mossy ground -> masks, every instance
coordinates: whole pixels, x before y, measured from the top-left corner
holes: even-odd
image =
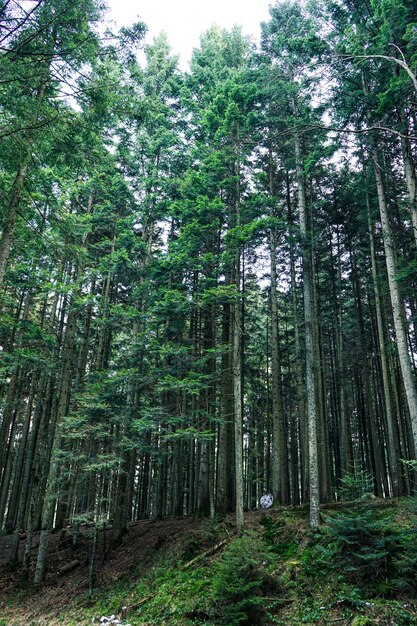
[[[365,561],[350,560],[342,550],[329,520],[346,510],[346,515],[352,515],[352,507],[326,508],[322,530],[314,535],[309,530],[307,508],[275,509],[266,513],[250,512],[246,516],[248,529],[241,539],[236,539],[232,518],[214,521],[194,520],[192,534],[183,533],[177,542],[172,531],[173,520],[164,520],[159,528],[159,536],[171,537],[171,541],[162,541],[162,547],[155,547],[138,562],[125,560],[123,572],[115,567],[117,554],[113,563],[111,580],[104,578],[91,598],[81,586],[60,605],[44,606],[42,610],[31,613],[27,590],[9,589],[0,626],[15,626],[35,624],[75,626],[99,622],[100,616],[121,615],[122,623],[133,626],[146,625],[209,626],[239,624],[276,624],[296,626],[300,624],[342,624],[354,626],[368,626],[374,624],[401,626],[417,624],[417,584],[410,579],[404,585],[395,565],[408,553],[407,545],[394,538],[403,537],[412,546],[416,542],[415,530],[417,522],[411,499],[395,503],[374,502],[355,505],[353,513],[360,515],[373,508],[373,518],[382,521],[388,550],[397,550],[397,556],[387,555],[379,564],[377,574],[372,575],[372,560],[365,551]],[[242,580],[242,594],[236,587],[236,570]],[[230,611],[231,603],[239,607],[238,611]],[[128,541],[135,541],[133,531]],[[75,573],[72,577],[73,585],[77,579]]]

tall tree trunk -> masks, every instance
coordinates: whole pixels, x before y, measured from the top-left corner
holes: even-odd
[[[281,359],[279,342],[278,317],[278,303],[276,283],[277,279],[276,262],[276,241],[274,233],[271,231],[269,239],[270,255],[271,283],[271,361],[272,421],[272,452],[271,456],[272,470],[272,488],[274,497],[283,504],[288,504],[289,497],[288,457],[282,394],[281,367]]]
[[[16,455],[13,474],[13,482],[8,505],[7,516],[5,526],[7,533],[11,532],[15,528],[15,524],[17,517],[19,496],[22,486],[22,473],[24,464],[25,454],[27,450],[30,425],[32,420],[32,411],[38,380],[35,374],[32,378],[30,385],[30,391],[27,403],[21,436]]]
[[[2,224],[2,237],[0,241],[0,288],[2,286],[12,243],[17,215],[24,183],[27,174],[28,164],[24,163],[19,169],[12,187],[11,195]]]
[[[306,375],[307,413],[308,431],[309,469],[310,519],[311,528],[316,529],[319,525],[319,482],[318,461],[317,428],[316,384],[314,374],[314,322],[313,318],[314,312],[313,277],[310,240],[311,234],[308,223],[303,160],[300,137],[297,132],[294,136],[294,143],[296,162],[296,169],[300,223],[300,234],[302,242],[304,311],[305,333]]]
[[[282,379],[278,309],[277,276],[276,249],[277,245],[274,228],[271,228],[269,236],[270,267],[271,277],[270,291],[271,297],[271,375],[272,397],[272,452],[271,456],[272,468],[272,488],[274,497],[283,504],[289,504],[289,487],[288,454],[282,393]],[[274,174],[272,149],[269,153],[269,191],[271,200],[274,196]]]
[[[389,288],[400,366],[411,422],[415,450],[417,450],[417,392],[410,355],[408,351],[408,338],[407,334],[404,308],[397,279],[398,271],[395,246],[390,221],[389,212],[385,189],[375,141],[373,140],[371,146],[371,156],[377,188],[378,202],[381,220],[385,254]]]
[[[399,112],[402,133],[401,136],[401,144],[406,182],[410,205],[410,209],[414,240],[417,247],[417,181],[415,167],[408,132],[408,123],[405,112],[401,109]]]
[[[384,399],[384,406],[387,424],[388,438],[388,461],[390,470],[392,485],[392,496],[397,497],[400,493],[400,487],[398,461],[395,432],[391,386],[383,320],[382,313],[382,309],[375,249],[374,232],[371,216],[369,197],[368,192],[366,196],[368,223],[368,229],[370,246],[371,258],[372,281],[374,294],[377,326],[377,333],[382,375],[382,387]]]
[[[199,475],[197,501],[197,509],[200,513],[207,514],[210,512],[210,504],[212,499],[211,488],[211,480],[213,469],[211,466],[212,462],[211,453],[211,440],[207,439],[201,441]],[[214,380],[214,370],[215,364],[213,358],[208,355],[208,351],[214,347],[214,330],[213,309],[209,305],[203,312],[202,318],[203,333],[202,355],[205,362],[203,369],[203,373],[212,381]],[[201,430],[213,432],[212,418],[214,400],[213,393],[213,381],[208,386],[203,389],[200,394],[200,405],[203,417],[201,421]]]
[[[233,308],[233,385],[234,407],[234,436],[235,458],[236,523],[238,532],[242,530],[244,523],[244,514],[243,510],[244,504],[243,477],[243,429],[242,384],[242,316],[241,287],[240,253],[237,253],[236,262],[236,284],[237,292],[236,301]]]
[[[232,322],[231,305],[226,301],[223,305],[222,320],[222,344],[221,367],[220,396],[220,419],[217,448],[216,510],[221,513],[229,512],[233,507],[234,482],[233,459],[233,388],[232,365]],[[226,273],[225,281],[226,285],[230,285],[230,274]]]
[[[296,417],[299,431],[300,465],[301,499],[303,502],[307,497],[308,459],[308,443],[307,424],[304,418],[306,411],[306,400],[301,366],[302,360],[298,309],[297,302],[297,288],[295,264],[295,253],[293,240],[293,236],[296,226],[293,219],[290,192],[289,176],[287,171],[286,180],[286,195],[289,230],[290,273],[291,289],[291,295],[292,315],[294,328],[295,358],[296,386]]]
[[[235,492],[236,524],[238,533],[243,529],[244,521],[244,470],[243,447],[243,393],[242,389],[243,367],[243,332],[244,318],[242,281],[244,285],[244,268],[242,273],[242,256],[240,244],[237,244],[234,268],[235,275],[236,293],[233,309],[233,354],[232,361],[233,383],[234,413],[235,484]],[[235,148],[236,152],[236,160],[234,164],[234,173],[236,180],[234,203],[234,225],[239,227],[241,223],[241,203],[239,145],[239,127],[237,131]]]
[[[70,393],[72,363],[74,354],[77,314],[76,304],[74,302],[69,313],[65,338],[65,348],[63,356],[63,360],[61,376],[59,398],[53,432],[49,434],[53,438],[52,451],[52,455],[42,513],[42,528],[40,536],[38,552],[35,572],[34,583],[38,585],[43,582],[46,570],[47,553],[49,538],[53,525],[57,493],[57,481],[59,473],[59,464],[58,460],[55,456],[60,447],[61,439],[61,419],[67,413]]]

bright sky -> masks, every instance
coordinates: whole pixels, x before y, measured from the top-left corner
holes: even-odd
[[[253,35],[258,38],[260,30],[260,21],[268,21],[268,7],[274,0],[134,0],[106,0],[110,9],[109,16],[119,26],[125,26],[133,23],[139,17],[148,26],[148,35],[146,41],[150,42],[161,31],[166,31],[174,53],[179,54],[181,58],[181,65],[184,69],[190,59],[193,47],[198,47],[200,35],[214,24],[229,29],[235,24],[242,25],[244,34]]]

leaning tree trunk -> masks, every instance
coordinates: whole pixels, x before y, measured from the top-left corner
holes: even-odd
[[[371,147],[371,156],[377,188],[378,202],[381,220],[389,288],[400,366],[411,422],[415,450],[417,450],[417,393],[411,360],[408,348],[408,339],[406,326],[404,305],[402,301],[397,277],[398,271],[395,247],[389,216],[389,212],[385,189],[375,141],[373,141]]]
[[[374,235],[369,202],[369,197],[367,193],[366,197],[368,222],[368,231],[370,244],[372,279],[375,303],[378,343],[382,374],[382,385],[384,401],[385,413],[387,423],[388,445],[389,452],[388,459],[392,483],[392,494],[395,498],[400,494],[401,488],[399,477],[398,458],[396,443],[395,428],[393,409],[393,405],[387,351],[385,343],[385,338],[380,291],[378,277],[378,272],[376,262],[376,257]]]
[[[32,139],[29,135],[26,139],[26,144],[24,152],[21,156],[21,163],[12,187],[10,199],[6,209],[2,227],[2,237],[0,241],[0,288],[2,287],[5,274],[10,253],[21,196],[28,169],[32,145]],[[46,89],[48,82],[48,75],[50,67],[50,60],[52,56],[46,55],[46,66],[44,69],[44,75],[37,89],[36,98],[33,108],[34,117],[34,121],[39,118],[40,112],[40,106],[44,98]],[[56,37],[56,26],[53,29],[53,45],[55,45]]]
[[[414,444],[414,455],[417,450],[417,392],[412,363],[408,349],[408,337],[404,304],[401,297],[399,285],[397,278],[398,272],[396,250],[391,225],[389,211],[381,165],[378,156],[377,142],[374,133],[370,130],[370,154],[375,177],[385,254],[389,288],[400,367],[409,412]],[[363,90],[366,97],[369,89],[363,74],[362,79]],[[366,109],[367,119],[370,126],[372,125],[372,117],[370,109]],[[409,188],[412,197],[415,190]],[[406,155],[403,151],[405,158],[405,166],[407,161]],[[411,167],[411,163],[407,164]]]

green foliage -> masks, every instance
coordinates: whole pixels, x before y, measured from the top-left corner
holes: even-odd
[[[358,470],[355,472],[344,472],[340,482],[340,487],[338,490],[338,495],[341,500],[357,500],[373,494],[374,488],[374,481],[373,476],[369,471],[363,470]]]
[[[260,520],[260,524],[265,528],[263,537],[266,542],[274,553],[285,559],[293,558],[296,554],[298,549],[298,542],[294,538],[293,525],[292,527],[293,519],[289,519],[283,514],[278,519],[274,520],[270,517],[265,516]]]
[[[201,528],[203,534],[192,535],[184,546],[154,553],[152,563],[147,560],[144,570],[138,562],[124,565],[123,577],[113,581],[109,589],[97,589],[87,609],[83,598],[78,599],[77,605],[70,604],[62,616],[63,623],[71,625],[119,612],[121,606],[131,606],[126,621],[137,626],[146,624],[175,626],[235,624],[322,624],[353,620],[358,625],[381,623],[408,626],[415,624],[415,608],[412,598],[413,593],[411,567],[409,571],[410,586],[396,587],[396,575],[400,577],[395,558],[412,550],[415,529],[410,517],[414,503],[409,501],[396,507],[395,513],[378,506],[379,512],[373,512],[374,520],[385,526],[384,535],[393,567],[386,570],[386,578],[354,581],[346,570],[346,561],[340,558],[339,544],[343,543],[343,550],[350,551],[352,545],[343,539],[347,532],[333,526],[326,532],[313,535],[308,531],[307,510],[278,511],[276,515],[261,515],[259,526],[239,537],[231,539],[224,551],[187,567],[183,566],[204,551],[200,541],[215,546],[225,535],[225,519],[205,520]],[[396,597],[401,592],[401,600],[382,598],[390,592]],[[388,591],[381,590],[381,582],[389,587]],[[363,510],[359,516],[362,520],[366,508],[362,505]],[[23,602],[20,594],[15,602]]]
[[[397,525],[398,543],[398,549],[393,559],[393,563],[395,570],[393,581],[393,585],[394,589],[409,593],[416,597],[417,595],[416,573],[417,569],[417,544],[416,540],[417,534],[417,498],[413,497],[408,501],[406,511],[407,517],[405,522]]]
[[[88,611],[94,618],[119,612],[121,606],[127,604],[126,598],[129,594],[129,603],[139,602],[139,606],[130,613],[128,622],[132,624],[164,624],[168,623],[177,625],[191,623],[202,623],[199,618],[209,616],[212,610],[210,589],[211,581],[206,569],[202,567],[196,567],[184,570],[178,567],[173,561],[173,555],[166,555],[133,584],[126,579],[121,579],[114,584],[107,594],[96,592],[94,606]]]
[[[333,517],[326,518],[327,525],[326,534],[330,541],[329,546],[329,557],[331,552],[348,579],[354,583],[373,584],[384,579],[389,573],[392,557],[391,549],[395,540],[389,523],[391,519],[382,515],[375,509],[362,508],[348,513],[342,512]]]
[[[405,590],[409,593],[416,594],[415,574],[417,563],[417,551],[415,539],[417,532],[417,523],[412,501],[410,502],[408,518],[396,520],[391,510],[387,512],[374,507],[368,508],[363,505],[348,513],[343,512],[331,517],[326,518],[327,525],[325,529],[326,544],[322,551],[328,564],[333,562],[335,567],[342,572],[346,580],[382,595],[388,596],[399,590]]]
[[[101,42],[95,25],[102,9],[99,0],[52,0],[40,3],[3,42],[0,134],[4,137],[0,166],[0,206],[6,207],[18,167],[29,166],[20,199],[2,303],[0,337],[6,347],[0,367],[1,407],[11,419],[2,422],[10,483],[2,495],[10,519],[23,475],[20,460],[26,456],[25,426],[37,449],[30,469],[46,480],[56,422],[62,422],[61,450],[51,453],[62,462],[59,509],[91,518],[92,511],[77,509],[100,503],[96,519],[106,521],[116,511],[132,512],[117,505],[126,476],[137,517],[149,515],[157,495],[168,515],[178,486],[178,512],[193,509],[200,461],[210,442],[208,484],[212,487],[214,452],[233,458],[229,437],[222,438],[236,365],[231,353],[234,310],[243,309],[245,478],[251,503],[270,478],[271,351],[270,278],[265,243],[272,232],[278,265],[279,327],[282,396],[294,502],[305,492],[304,470],[298,478],[303,392],[296,377],[304,371],[302,348],[307,327],[302,321],[300,245],[293,137],[296,128],[301,138],[317,296],[318,369],[323,369],[330,455],[337,466],[342,407],[352,436],[352,455],[357,463],[362,444],[376,445],[368,423],[377,424],[377,439],[388,453],[388,430],[377,418],[384,415],[379,366],[368,379],[369,398],[362,398],[361,373],[375,353],[373,325],[375,305],[370,277],[367,199],[379,264],[382,246],[376,197],[366,173],[371,134],[364,133],[367,115],[394,133],[374,134],[381,147],[399,265],[396,278],[401,282],[408,322],[413,314],[415,262],[398,127],[405,132],[414,128],[409,76],[390,60],[343,58],[340,73],[338,54],[332,55],[332,67],[323,64],[325,52],[395,54],[414,67],[416,57],[416,12],[412,0],[325,1],[314,3],[331,9],[319,24],[316,13],[292,0],[271,7],[269,24],[263,24],[259,56],[237,27],[228,32],[212,27],[194,53],[190,74],[181,73],[164,34],[146,47],[143,68],[134,54],[146,30],[140,22]],[[333,571],[335,582],[365,583],[373,594],[389,595],[392,588],[413,593],[417,559],[413,524],[398,531],[388,518],[359,506],[374,490],[374,477],[364,471],[343,475],[337,499],[356,501],[356,511],[331,517],[325,536],[309,536],[302,546],[288,516],[264,519],[262,539],[249,533],[232,542],[209,582],[198,568],[187,576],[170,566],[147,581],[163,591],[150,604],[148,623],[180,620],[187,611],[187,595],[211,594],[211,582],[222,621],[233,624],[262,618],[261,599],[270,582],[263,561],[280,557],[288,590],[326,579]],[[388,306],[384,332],[393,376],[400,381]],[[343,149],[347,161],[358,159],[353,142],[346,151],[343,145],[356,129],[362,167],[340,166]],[[322,126],[334,122],[350,131],[333,137]],[[300,621],[320,620],[320,609],[312,605]],[[382,302],[388,302],[385,271],[379,276]],[[20,13],[19,2],[5,3],[5,16]],[[242,287],[236,282],[238,256],[242,262]],[[17,389],[8,398],[5,383],[11,378]],[[342,599],[354,606],[355,586]],[[400,393],[398,416],[407,416]],[[364,97],[362,80],[368,81],[369,97]],[[42,505],[42,483],[34,496]],[[337,168],[330,162],[337,149]],[[170,605],[173,588],[179,598]],[[335,107],[327,106],[333,92]]]
[[[215,572],[213,586],[215,599],[219,606],[221,623],[231,626],[236,626],[242,624],[257,624],[262,619],[263,611],[262,607],[264,603],[263,596],[266,591],[277,584],[272,581],[267,571],[268,564],[273,558],[272,553],[256,533],[249,531],[233,540],[223,554],[222,560],[218,564]]]

